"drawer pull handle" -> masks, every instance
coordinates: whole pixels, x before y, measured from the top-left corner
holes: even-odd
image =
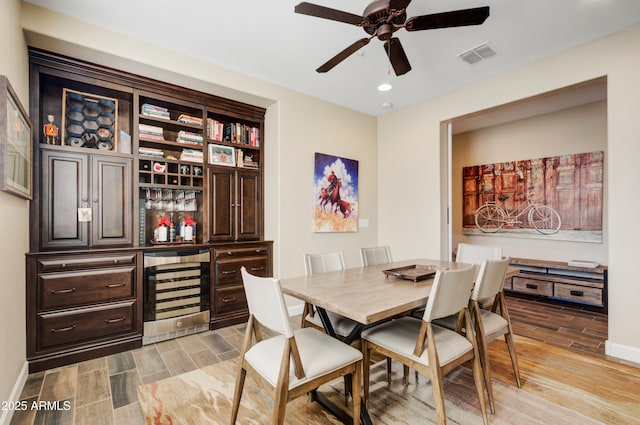
[[[122,316],[122,317],[115,319],[107,319],[106,318],[105,323],[115,323],[123,321],[126,319],[126,316]]]
[[[71,288],[69,289],[53,290],[52,289],[51,294],[62,294],[71,293],[76,291],[76,288]]]
[[[116,288],[126,286],[126,283],[122,282],[124,283],[120,283],[108,284],[104,286],[107,288]]]
[[[265,252],[261,249],[257,249],[254,251],[258,254],[263,253],[261,252]]]
[[[538,289],[538,285],[532,284],[526,284],[526,288],[531,289]]]
[[[225,298],[221,301],[223,301],[223,303],[227,303],[232,302],[236,300],[236,297],[232,297],[230,298]]]
[[[250,270],[255,272],[256,271],[263,271],[264,269],[264,267],[251,267]]]
[[[76,328],[76,325],[73,325],[65,328],[53,329],[52,327],[51,332],[54,333],[65,332],[70,331]]]
[[[583,297],[584,296],[584,292],[583,291],[579,291],[571,290],[570,293],[570,295],[579,297]]]
[[[234,270],[230,271],[222,271],[221,273],[224,275],[229,275],[236,274],[237,272],[237,270]]]
[[[227,253],[228,256],[233,256],[233,252],[229,251]]]

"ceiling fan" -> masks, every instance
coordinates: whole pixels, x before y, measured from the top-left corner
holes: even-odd
[[[417,31],[482,24],[489,17],[489,6],[466,9],[418,16],[407,19],[406,9],[412,0],[375,0],[365,8],[362,16],[306,2],[302,2],[293,9],[297,13],[350,24],[361,27],[371,36],[358,40],[343,50],[315,70],[320,73],[326,73],[351,55],[369,43],[371,39],[375,37],[384,42],[384,47],[396,75],[400,76],[410,71],[411,67],[399,38],[393,37],[393,33],[402,28],[410,32]]]

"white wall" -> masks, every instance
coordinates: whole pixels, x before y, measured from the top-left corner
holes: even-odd
[[[632,29],[528,65],[381,118],[378,122],[379,142],[379,238],[388,242],[404,255],[421,255],[439,258],[441,237],[440,228],[442,216],[431,200],[438,199],[441,189],[439,154],[442,149],[440,123],[462,116],[604,76],[607,76],[607,154],[605,158],[608,180],[605,185],[609,226],[608,234],[609,298],[609,338],[607,345],[607,354],[640,362],[640,328],[628,325],[637,321],[635,314],[640,298],[640,288],[636,266],[638,249],[633,249],[640,239],[640,227],[633,225],[640,204],[634,174],[640,154],[640,144],[636,142],[640,129],[638,116],[640,91],[640,27]],[[411,208],[398,207],[411,204]]]
[[[602,243],[587,243],[506,237],[500,237],[498,233],[487,236],[468,236],[462,234],[462,167],[501,162],[597,151],[604,151],[606,159],[607,141],[607,107],[606,100],[546,114],[459,134],[453,137],[452,170],[452,201],[453,249],[460,242],[502,246],[504,255],[540,259],[552,259],[558,261],[568,261],[575,258],[595,260],[603,264],[608,264],[608,247],[605,230]],[[603,208],[603,228],[607,230],[607,209],[605,192],[605,204]],[[604,181],[608,180],[605,168]]]
[[[3,241],[0,245],[0,262],[2,294],[0,298],[0,339],[4,347],[0,352],[0,400],[15,400],[20,395],[15,393],[21,389],[21,380],[26,377],[25,361],[26,351],[25,318],[25,254],[28,250],[29,211],[27,201],[0,191],[0,221],[3,231],[1,236]],[[24,107],[28,110],[28,62],[24,38],[20,26],[20,0],[5,0],[0,3],[0,49],[3,53],[0,57],[0,74],[7,76]],[[0,424],[8,423],[11,411],[0,411]]]

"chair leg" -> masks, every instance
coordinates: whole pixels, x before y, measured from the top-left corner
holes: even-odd
[[[362,372],[363,366],[362,362],[357,362],[355,365],[355,370],[352,376],[352,387],[353,409],[353,425],[360,425],[361,401],[361,394]]]
[[[492,414],[495,414],[494,397],[492,385],[492,380],[491,375],[489,358],[488,353],[488,347],[487,343],[485,339],[481,334],[481,332],[476,332],[476,339],[478,347],[479,357],[481,368],[483,375],[488,397],[489,403],[489,407]]]
[[[361,343],[361,349],[363,354],[362,369],[362,380],[363,400],[366,406],[368,403],[369,396],[370,372],[370,350],[368,341],[362,338]],[[356,395],[354,395],[354,405],[355,403],[355,399]],[[357,378],[353,380],[358,381]]]
[[[513,335],[510,333],[505,334],[505,338],[508,348],[515,377],[518,388],[521,388],[521,383],[518,364],[517,357]]]
[[[386,358],[387,372],[387,383],[390,384],[391,384],[391,375],[392,363],[392,359],[389,357]]]
[[[235,425],[237,419],[239,408],[241,398],[243,390],[246,375],[246,371],[241,363],[240,368],[237,376],[233,402],[231,416],[230,424]]]
[[[481,367],[478,354],[477,347],[474,347],[475,354],[472,365],[473,372],[475,384],[479,399],[484,425],[488,425],[488,421],[486,404],[484,395],[483,376],[481,371]]]
[[[403,365],[403,384],[406,386],[410,385],[409,384],[409,366],[405,365]]]

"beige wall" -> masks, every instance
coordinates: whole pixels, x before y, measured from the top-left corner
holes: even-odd
[[[25,259],[24,255],[28,249],[28,230],[29,226],[28,209],[28,201],[0,191],[0,223],[2,223],[2,242],[0,246],[0,262],[2,293],[0,297],[0,340],[4,346],[0,353],[0,400],[10,400],[20,395],[13,392],[21,390],[19,381],[24,373],[26,349],[25,322]],[[7,76],[23,105],[28,109],[28,62],[25,47],[25,43],[20,26],[20,2],[16,0],[8,0],[0,3],[0,49],[3,53],[0,57],[0,74]],[[0,411],[0,424],[9,418],[9,411]]]
[[[483,236],[470,236],[462,235],[462,167],[507,161],[538,158],[559,155],[598,151],[607,151],[607,109],[606,100],[585,105],[464,133],[454,136],[452,146],[452,205],[453,249],[460,242],[502,246],[504,254],[513,257],[552,259],[558,261],[568,261],[575,258],[595,260],[603,264],[608,264],[606,234],[603,243],[583,243],[563,241],[549,241],[542,239],[527,239],[507,237],[500,237],[500,233]],[[603,217],[603,228],[607,228],[606,195]],[[605,168],[604,181],[608,180]]]
[[[450,93],[381,118],[378,122],[379,196],[380,239],[388,242],[405,256],[439,256],[443,236],[440,230],[444,216],[431,200],[438,198],[446,182],[440,177],[447,174],[446,166],[438,161],[442,148],[440,124],[451,119],[601,77],[607,76],[607,153],[604,166],[608,171],[605,193],[609,223],[617,223],[607,227],[609,279],[609,338],[607,342],[607,353],[640,362],[640,329],[628,325],[636,321],[635,313],[640,295],[636,266],[638,249],[633,249],[640,239],[640,228],[625,223],[632,223],[640,205],[635,180],[631,177],[640,155],[640,145],[637,141],[640,125],[637,115],[640,92],[640,27],[611,36]]]

